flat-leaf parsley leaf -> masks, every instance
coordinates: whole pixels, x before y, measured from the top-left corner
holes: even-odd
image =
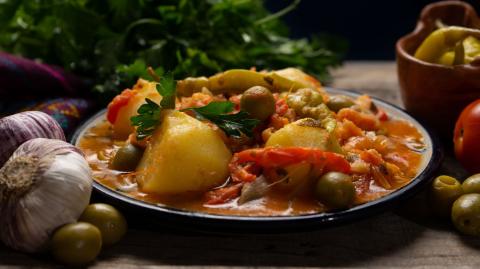
[[[196,108],[189,108],[184,110],[189,110],[193,111],[198,119],[205,120],[209,120],[223,130],[226,134],[230,136],[239,137],[243,134],[250,137],[253,135],[253,129],[257,126],[260,121],[256,119],[251,118],[247,112],[243,111],[233,114],[227,114],[233,111],[234,103],[227,101],[221,102],[212,102],[205,106]]]
[[[140,106],[137,111],[138,115],[134,116],[130,119],[133,126],[136,126],[137,139],[141,140],[151,135],[161,120],[160,116],[163,109],[175,109],[176,87],[176,83],[171,73],[168,73],[161,77],[161,78],[156,86],[157,90],[162,97],[160,104],[155,103],[155,102],[148,98],[146,98],[146,103]]]

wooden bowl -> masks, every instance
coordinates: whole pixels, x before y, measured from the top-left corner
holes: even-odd
[[[424,8],[414,31],[398,40],[396,47],[398,80],[400,84],[402,100],[407,111],[426,123],[438,132],[445,141],[451,141],[456,120],[463,108],[474,100],[480,98],[480,59],[478,58],[469,64],[452,66],[447,66],[425,62],[412,57],[416,50],[427,36],[436,29],[436,21],[440,20],[447,25],[454,25],[472,28],[480,28],[480,21],[474,9],[469,4],[458,1],[444,1],[428,5]]]

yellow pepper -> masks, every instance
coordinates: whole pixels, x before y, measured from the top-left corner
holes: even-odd
[[[475,57],[480,56],[480,30],[456,26],[451,26],[449,27],[441,28],[431,33],[423,42],[416,51],[414,57],[420,60],[433,63],[451,66],[451,65],[464,64],[470,63]]]
[[[269,72],[259,72],[251,70],[239,69],[232,69],[215,75],[208,78],[204,77],[192,78],[188,78],[177,82],[177,93],[181,96],[190,96],[192,93],[201,91],[204,86],[214,94],[225,93],[239,94],[254,86],[260,86],[265,87],[274,92],[279,92],[294,91],[298,89],[305,88],[317,89],[321,88],[321,84],[317,80],[298,69],[292,68],[285,69]]]

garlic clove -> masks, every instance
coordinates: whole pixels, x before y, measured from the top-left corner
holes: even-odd
[[[47,114],[39,111],[27,111],[8,116],[0,119],[0,141],[3,141],[0,145],[0,168],[4,164],[16,149],[23,143],[34,138],[46,138],[57,139],[65,141],[65,137],[62,129],[56,120]]]
[[[77,221],[89,202],[92,188],[91,170],[86,160],[77,148],[63,141],[50,139],[36,138],[26,142],[18,148],[0,171],[0,228],[0,239],[7,245],[15,249],[30,252],[36,252],[44,249],[51,235],[59,226]]]

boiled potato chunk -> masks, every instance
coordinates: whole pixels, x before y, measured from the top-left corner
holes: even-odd
[[[156,83],[148,81],[141,79],[139,79],[137,83],[133,89],[136,93],[128,102],[128,104],[119,109],[118,115],[113,125],[113,129],[114,135],[116,139],[126,139],[130,134],[134,132],[134,128],[131,124],[130,118],[137,115],[137,110],[142,104],[146,103],[145,99],[148,98],[157,103],[161,102],[162,96],[156,91]]]
[[[265,147],[300,147],[317,148],[323,150],[327,150],[328,146],[329,134],[326,130],[318,126],[315,126],[315,120],[308,118],[302,119],[292,123],[288,124],[281,129],[272,134],[266,143]]]
[[[175,194],[193,191],[204,191],[221,184],[225,181],[228,175],[228,165],[232,156],[219,135],[207,125],[193,118],[182,112],[170,110],[164,112],[162,124],[154,133],[137,169],[137,180],[142,191],[159,194]]]
[[[266,143],[265,147],[299,147],[316,148],[322,150],[327,150],[329,145],[329,133],[324,129],[318,126],[318,122],[310,118],[305,118],[289,124],[272,134]],[[276,185],[276,187],[285,190],[294,190],[304,183],[314,175],[311,164],[307,163],[301,163],[288,166],[284,169],[288,176],[289,180]]]

